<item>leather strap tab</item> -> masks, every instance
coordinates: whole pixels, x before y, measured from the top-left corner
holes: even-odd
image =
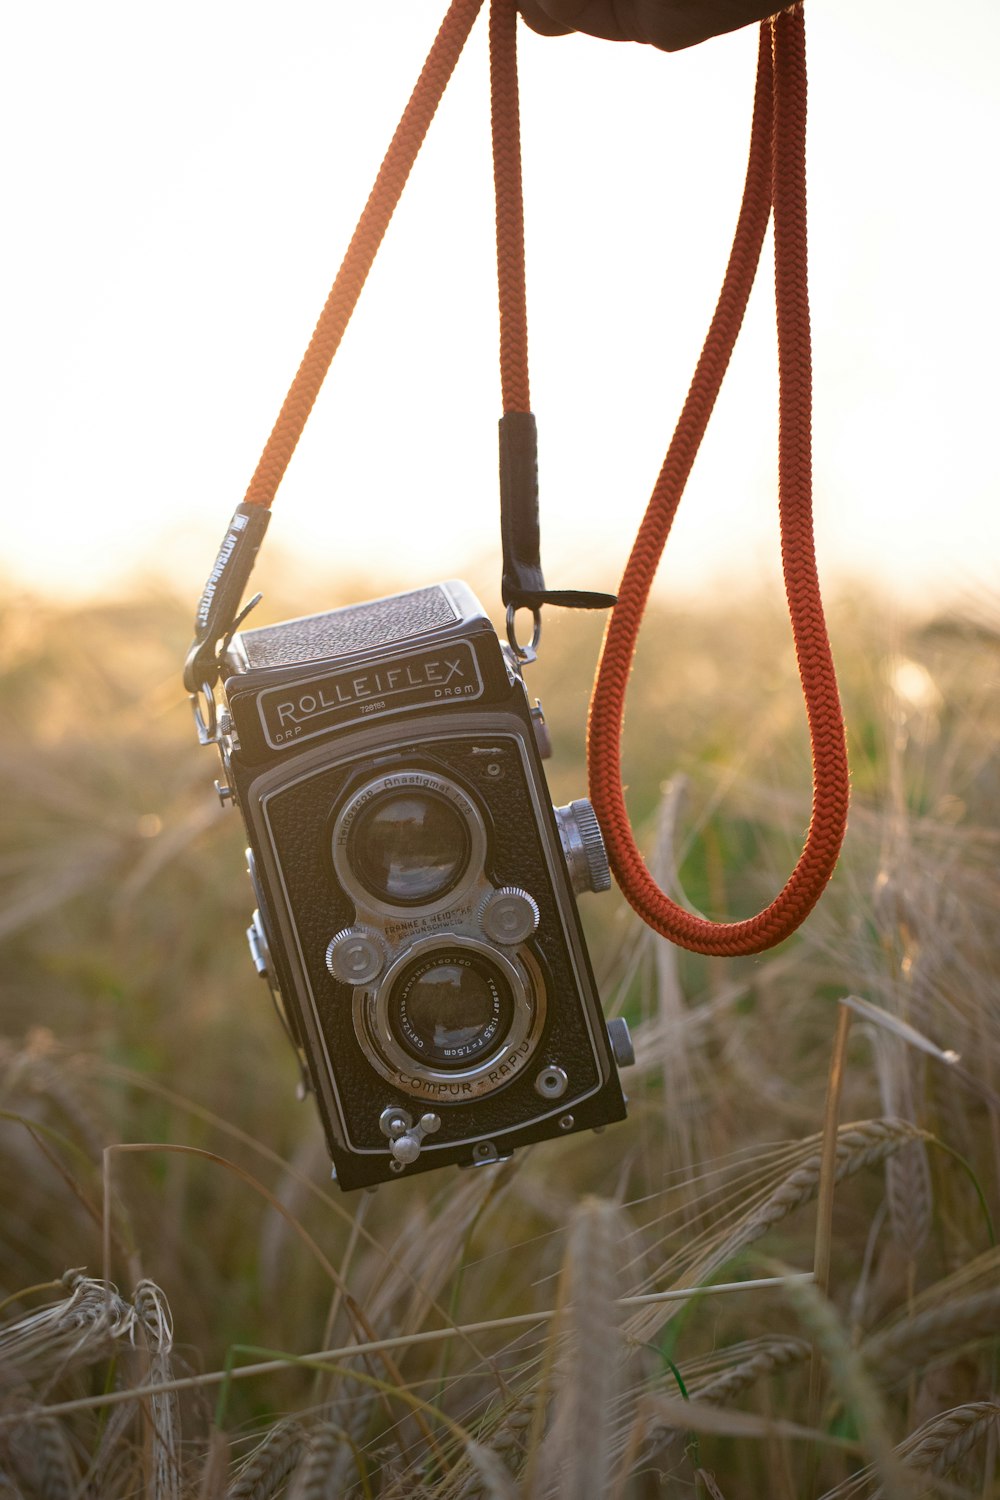
[[[205,686],[213,687],[219,676],[219,647],[236,620],[251,571],[271,514],[265,507],[243,502],[236,508],[201,596],[196,614],[194,639],[185,665],[184,682],[189,692],[198,692]]]
[[[616,602],[614,595],[578,590],[550,590],[546,588],[540,560],[540,534],[538,500],[537,433],[535,418],[531,412],[506,412],[499,423],[501,537],[503,551],[502,596],[505,605],[535,609],[546,603],[558,606],[587,609],[608,608]]]

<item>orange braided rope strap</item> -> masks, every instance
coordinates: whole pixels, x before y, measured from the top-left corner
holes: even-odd
[[[482,0],[452,0],[390,145],[306,351],[260,459],[245,496],[244,504],[270,507],[351,316],[395,208],[438,105],[482,5]]]
[[[500,361],[502,412],[530,412],[525,256],[516,42],[517,13],[515,0],[492,0],[489,19],[492,139],[496,204],[497,265],[500,324]]]
[[[797,6],[762,24],[751,144],[744,196],[724,285],[687,398],[626,569],[605,640],[592,701],[588,739],[590,794],[605,838],[613,871],[626,898],[647,924],[678,945],[698,952],[729,956],[764,951],[790,935],[814,906],[834,869],[846,827],[849,788],[843,721],[816,571],[811,505],[811,359],[807,278],[805,164],[806,72],[802,10]],[[744,922],[716,923],[697,917],[670,900],[653,881],[634,840],[624,801],[620,746],[626,688],[643,609],[683,490],[715,402],[742,321],[773,199],[775,229],[775,275],[780,388],[779,493],[784,578],[811,739],[814,782],[812,816],[803,852],[783,890],[766,909]]]

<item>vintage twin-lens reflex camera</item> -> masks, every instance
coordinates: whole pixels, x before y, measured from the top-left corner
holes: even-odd
[[[217,734],[227,777],[219,795],[235,799],[245,819],[256,908],[248,935],[254,962],[273,988],[309,1087],[316,1094],[339,1184],[348,1190],[450,1163],[476,1165],[504,1159],[518,1146],[622,1119],[626,1111],[616,1066],[633,1060],[625,1022],[604,1022],[573,893],[608,888],[609,875],[598,824],[586,800],[553,809],[540,765],[546,739],[541,710],[528,705],[516,652],[502,645],[467,585],[453,581],[234,635],[222,657],[225,699]]]

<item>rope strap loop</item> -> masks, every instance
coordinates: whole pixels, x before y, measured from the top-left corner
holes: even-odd
[[[494,169],[502,415],[499,426],[499,453],[503,602],[510,608],[528,608],[537,614],[543,604],[572,608],[603,609],[614,605],[615,595],[579,590],[548,590],[541,567],[536,422],[530,408],[525,250],[516,38],[517,0],[491,0],[489,27],[492,144]]]
[[[358,300],[378,250],[429,127],[484,0],[452,0],[385,155],[377,177],[342,262],[307,349],[259,461],[244,498],[246,504],[270,507]]]
[[[835,865],[847,821],[848,781],[843,723],[816,572],[811,511],[811,362],[807,276],[804,154],[806,101],[804,34],[801,4],[761,25],[756,94],[744,196],[722,291],[691,386],[631,554],[605,639],[591,706],[588,740],[591,797],[622,892],[647,923],[679,945],[711,954],[755,953],[783,940],[813,908]],[[804,849],[784,889],[763,912],[743,922],[715,924],[700,919],[671,902],[652,880],[634,841],[622,792],[620,745],[625,694],[641,618],[677,506],[716,400],[745,312],[773,204],[780,399],[779,492],[784,577],[812,744],[814,781],[812,817]],[[205,716],[227,634],[231,631],[271,504],[347,325],[417,154],[483,1],[452,0],[392,140],[311,340],[202,596],[185,676],[203,735],[214,729]],[[529,397],[524,242],[516,53],[516,0],[491,0],[490,47],[501,342],[501,524],[504,552],[503,597],[510,613],[529,607],[536,625],[544,602],[591,608],[613,604],[614,596],[546,589],[539,559],[536,438]]]
[[[784,940],[811,911],[833,872],[846,828],[849,786],[843,721],[816,570],[811,502],[811,360],[807,280],[805,168],[806,71],[802,9],[799,4],[761,26],[756,95],[744,196],[723,287],[692,383],[623,577],[617,605],[609,621],[591,705],[588,739],[591,798],[606,841],[611,866],[626,898],[647,924],[679,946],[704,953],[728,956],[760,952]],[[803,852],[782,891],[766,909],[744,922],[716,923],[697,917],[666,897],[652,878],[636,845],[624,801],[620,748],[626,688],[644,607],[676,510],[709,419],[741,325],[773,201],[775,234],[775,276],[779,362],[779,505],[785,587],[808,719],[813,761],[812,816]]]

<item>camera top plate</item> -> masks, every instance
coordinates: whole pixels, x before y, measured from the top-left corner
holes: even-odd
[[[273,758],[356,724],[417,709],[494,699],[509,691],[509,672],[493,628],[471,590],[458,579],[438,585],[236,634],[226,655],[226,693],[242,756],[249,764]]]

